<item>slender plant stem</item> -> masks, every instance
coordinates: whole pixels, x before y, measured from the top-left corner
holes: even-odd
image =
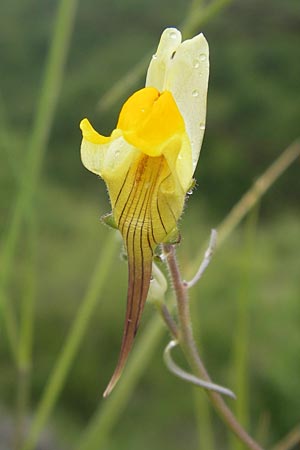
[[[169,310],[166,304],[162,303],[163,304],[159,304],[158,308],[159,312],[160,313],[162,318],[170,332],[173,338],[178,339],[178,327]]]
[[[17,366],[18,354],[18,328],[16,316],[12,303],[7,300],[6,296],[3,291],[2,295],[3,303],[5,306],[3,309],[3,317],[4,327],[6,334],[8,342],[9,349],[11,353],[12,359]]]
[[[27,419],[30,398],[30,394],[32,361],[32,354],[33,332],[35,313],[36,287],[36,275],[35,271],[36,267],[36,239],[37,235],[36,224],[36,213],[31,209],[31,214],[27,216],[27,251],[27,262],[25,270],[25,285],[21,304],[19,337],[18,346],[17,371],[17,392],[16,415],[15,444],[15,449],[18,450],[22,447],[25,435],[26,417]]]
[[[28,406],[29,398],[30,383],[29,372],[29,368],[22,367],[17,369],[17,378],[16,401],[16,420],[13,445],[16,450],[20,449],[22,447],[25,434],[26,420],[26,415]]]
[[[177,301],[179,328],[179,343],[193,371],[201,378],[208,382],[212,382],[208,373],[202,361],[199,356],[193,335],[189,304],[188,291],[181,277],[176,257],[175,247],[165,243],[164,248],[167,264],[170,272]],[[210,400],[219,415],[236,436],[251,450],[263,450],[248,434],[238,422],[235,417],[222,398],[218,393],[206,390]]]
[[[253,296],[253,286],[254,282],[252,274],[255,263],[254,258],[253,249],[256,248],[255,241],[258,218],[259,203],[248,216],[243,228],[244,242],[244,251],[242,251],[243,260],[240,266],[239,275],[240,282],[237,294],[236,328],[234,342],[233,361],[235,380],[235,391],[237,395],[238,401],[235,406],[234,410],[238,420],[243,426],[247,428],[249,421],[249,395],[248,388],[249,382],[248,377],[249,369],[248,371],[249,345],[250,338],[249,331],[249,313],[250,297]],[[243,444],[233,436],[231,446],[233,450],[243,450]]]
[[[290,431],[285,437],[272,448],[272,450],[292,450],[298,444],[300,444],[300,425],[298,424],[295,428]]]
[[[292,164],[295,161],[300,157],[300,138],[297,138],[294,142],[289,145],[279,156],[253,184],[251,188],[244,194],[217,228],[218,236],[217,246],[220,246],[232,231],[241,221],[246,215],[257,203],[260,199],[274,183]]]
[[[22,450],[34,450],[39,436],[54,407],[64,385],[67,376],[90,320],[92,314],[99,298],[99,294],[103,286],[109,272],[113,259],[117,242],[114,233],[103,247],[98,263],[96,267],[86,294],[80,306],[68,336],[50,376],[37,409],[35,417]]]
[[[224,8],[234,1],[232,0],[215,0],[210,2],[204,6],[202,1],[200,2],[196,0],[192,4],[189,12],[186,17],[185,21],[181,25],[182,33],[184,37],[189,38],[196,32],[198,32],[199,28],[202,26],[214,17]]]
[[[199,449],[204,450],[215,450],[214,439],[213,423],[211,418],[212,412],[209,404],[204,396],[202,391],[198,388],[194,388],[194,393],[195,413],[197,424],[198,437]]]
[[[10,175],[12,175],[17,181],[19,178],[19,167],[17,159],[12,151],[12,147],[15,149],[16,145],[14,141],[12,145],[12,136],[14,135],[12,130],[8,123],[7,114],[7,110],[5,106],[2,92],[0,89],[0,146],[2,151],[2,155],[5,155],[8,164],[7,165],[10,171]],[[4,164],[3,158],[1,164]]]
[[[6,287],[11,270],[13,260],[14,252],[21,229],[24,217],[26,212],[30,206],[33,194],[38,184],[42,161],[54,117],[55,110],[60,89],[66,57],[74,22],[77,0],[60,0],[58,7],[53,36],[45,68],[44,78],[42,83],[41,92],[31,134],[29,140],[27,157],[22,172],[22,177],[20,181],[20,189],[15,204],[13,208],[11,222],[7,234],[4,240],[0,272],[0,318],[6,299]]]

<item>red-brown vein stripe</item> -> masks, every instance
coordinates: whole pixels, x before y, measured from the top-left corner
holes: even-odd
[[[122,210],[119,221],[119,226],[122,232],[126,245],[128,256],[129,277],[128,284],[127,306],[123,337],[119,359],[113,375],[104,394],[105,397],[110,393],[120,376],[133,343],[134,337],[136,333],[149,289],[152,267],[153,248],[150,244],[150,213],[152,198],[159,175],[159,170],[155,170],[156,165],[152,166],[151,170],[147,169],[148,158],[143,158],[138,167],[139,173],[138,173],[142,186],[137,183],[132,187]],[[137,189],[139,189],[139,193],[135,206],[134,201]],[[147,181],[150,185],[150,189],[145,188]]]

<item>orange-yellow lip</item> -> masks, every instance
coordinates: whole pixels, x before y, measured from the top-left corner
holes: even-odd
[[[168,90],[161,93],[156,89],[151,87],[147,87],[136,92],[126,101],[121,110],[116,129],[109,137],[103,136],[94,129],[87,119],[83,120],[80,125],[84,138],[91,143],[99,145],[108,143],[122,134],[127,142],[149,156],[161,156],[165,142],[175,135],[181,135],[185,130],[184,122],[172,95]]]

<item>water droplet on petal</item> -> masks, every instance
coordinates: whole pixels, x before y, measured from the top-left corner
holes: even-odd
[[[204,53],[200,55],[200,61],[202,61],[202,62],[206,60],[206,53],[205,55]]]
[[[192,187],[191,189],[188,190],[187,195],[192,195],[193,191]]]
[[[201,130],[205,130],[205,124],[204,123],[200,123],[200,125],[199,125]]]
[[[118,150],[114,152],[116,153],[114,155],[116,160],[120,155],[120,151]]]
[[[182,156],[183,155],[179,154],[178,159],[181,160],[182,160]]]
[[[197,69],[198,68],[200,67],[200,63],[199,59],[194,59],[192,64],[193,68]]]
[[[169,37],[172,39],[176,39],[177,37],[177,33],[174,31],[172,31],[169,33]]]
[[[193,90],[192,92],[192,96],[195,97],[197,97],[199,94],[198,90]]]
[[[153,54],[152,57],[152,59],[155,59],[153,60],[157,59],[157,55],[155,54]]]

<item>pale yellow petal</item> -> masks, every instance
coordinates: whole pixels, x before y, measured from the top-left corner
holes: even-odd
[[[148,69],[146,81],[146,87],[154,87],[161,92],[164,90],[165,78],[167,72],[171,61],[173,53],[176,51],[181,42],[181,35],[180,31],[174,28],[168,28],[163,31],[157,50],[156,54],[153,56]]]
[[[176,179],[177,186],[176,191],[176,195],[184,197],[187,191],[191,184],[193,173],[192,156],[191,147],[188,136],[186,132],[185,132],[180,135],[175,136],[167,142],[162,152],[167,162],[169,167],[172,174],[172,178]],[[164,189],[166,190],[168,185],[165,182]]]
[[[106,181],[109,179],[121,177],[123,173],[127,170],[131,162],[133,156],[139,151],[131,145],[118,133],[114,132],[111,137],[117,136],[116,138],[111,140],[109,143],[100,145],[89,142],[89,141],[83,137],[81,147],[81,158],[84,166],[92,172],[100,176]]]
[[[81,159],[84,166],[90,171],[96,174],[101,176],[101,169],[103,165],[103,160],[106,153],[108,149],[110,144],[95,144],[90,142],[83,137],[81,145]]]
[[[199,156],[205,128],[206,112],[206,102],[208,85],[209,69],[209,50],[207,42],[202,33],[192,39],[184,41],[178,48],[168,69],[164,87],[164,89],[171,91],[178,107],[184,120],[187,132],[189,136],[192,149],[193,161],[193,167],[195,170]]]

